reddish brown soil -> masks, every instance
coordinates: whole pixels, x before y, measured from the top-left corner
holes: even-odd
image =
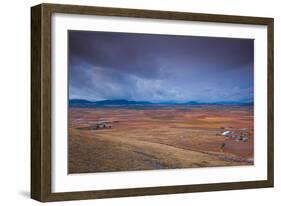
[[[69,108],[69,148],[68,152],[69,170],[70,173],[97,172],[114,171],[135,170],[160,169],[223,166],[248,165],[253,165],[253,108],[246,106],[224,106],[217,107],[213,106],[193,107],[175,107],[139,108]],[[227,130],[237,131],[242,129],[249,134],[249,140],[246,142],[240,141],[238,142],[233,139],[227,139],[220,134]],[[111,128],[93,130],[88,128],[96,124],[99,121],[105,121],[110,122]],[[221,149],[222,142],[225,142],[225,147]]]

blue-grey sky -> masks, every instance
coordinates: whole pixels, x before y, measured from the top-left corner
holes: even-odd
[[[69,31],[68,35],[69,51],[69,99],[83,99],[95,101],[108,99],[112,100],[117,99],[122,99],[138,101],[163,102],[178,102],[178,103],[190,101],[213,102],[230,101],[249,102],[253,101],[254,40],[250,39],[222,38],[164,35],[140,34],[83,31]]]

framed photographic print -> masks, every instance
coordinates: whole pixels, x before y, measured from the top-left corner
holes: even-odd
[[[41,4],[31,8],[31,63],[31,94],[31,197],[41,202],[146,195],[273,187],[274,172],[273,163],[274,146],[273,139],[273,19],[269,18],[174,12],[50,4]]]

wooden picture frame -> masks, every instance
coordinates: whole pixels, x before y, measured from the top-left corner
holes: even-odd
[[[274,116],[273,50],[274,22],[272,18],[220,15],[177,12],[128,9],[85,6],[49,4],[41,4],[31,8],[31,198],[44,202],[55,201],[75,200],[101,198],[147,195],[153,195],[213,191],[243,189],[273,187],[274,181],[274,144],[273,140],[274,130],[273,126]],[[268,114],[267,133],[267,180],[235,182],[208,184],[182,185],[175,185],[156,187],[150,187],[127,189],[117,189],[73,192],[64,192],[56,193],[52,192],[51,145],[51,136],[52,132],[51,123],[52,119],[51,106],[51,90],[52,86],[51,73],[51,16],[55,13],[60,13],[84,15],[112,16],[117,17],[129,17],[153,19],[181,20],[185,21],[204,22],[214,22],[238,24],[263,25],[267,27],[267,54],[268,94],[267,101],[268,105],[267,110]]]

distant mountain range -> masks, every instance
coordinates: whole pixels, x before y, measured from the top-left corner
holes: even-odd
[[[176,105],[238,105],[242,106],[253,105],[253,102],[204,102],[190,101],[183,103],[166,102],[162,102],[154,103],[146,101],[134,101],[121,99],[117,100],[108,100],[96,101],[92,101],[81,99],[70,99],[69,102],[69,106],[72,107],[100,107],[121,106],[155,106]]]

